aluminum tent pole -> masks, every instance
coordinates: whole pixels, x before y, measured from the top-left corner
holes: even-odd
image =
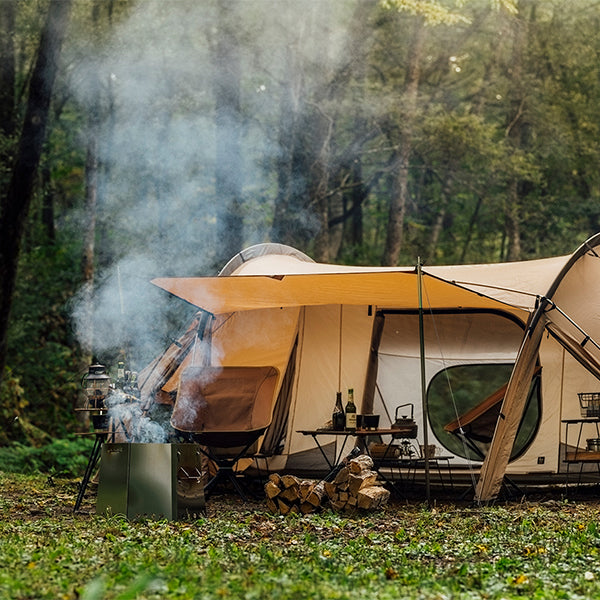
[[[417,264],[418,300],[420,356],[421,383],[423,435],[425,479],[426,485],[426,497],[428,506],[430,506],[430,476],[428,450],[427,403],[426,398],[425,350],[423,314],[422,289],[422,266],[421,259],[419,256]]]

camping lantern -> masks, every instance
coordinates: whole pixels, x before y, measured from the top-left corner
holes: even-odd
[[[89,404],[91,408],[104,408],[104,398],[109,394],[111,380],[109,375],[106,374],[106,366],[99,364],[94,364],[89,367],[87,376],[84,379],[84,388]]]
[[[94,409],[95,414],[92,414],[92,422],[95,429],[105,429],[107,425],[106,407],[104,401],[110,390],[111,381],[110,377],[106,372],[106,366],[99,364],[94,364],[89,366],[88,372],[83,381],[83,385],[86,395],[89,409]]]

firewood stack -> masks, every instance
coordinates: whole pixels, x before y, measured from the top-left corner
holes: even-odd
[[[377,483],[377,472],[373,470],[373,461],[370,456],[363,454],[350,460],[348,464],[339,471],[333,481],[325,483],[325,490],[331,507],[337,511],[351,511],[356,509],[373,510],[386,504],[391,493]]]
[[[308,514],[317,511],[322,505],[325,496],[324,491],[324,483],[320,481],[303,480],[291,475],[279,475],[275,473],[270,475],[269,480],[265,486],[265,490],[267,506],[271,512],[283,514],[294,513]]]
[[[367,455],[360,455],[350,461],[338,471],[332,482],[301,480],[291,475],[272,474],[265,486],[267,506],[272,512],[281,514],[296,513],[308,514],[317,511],[328,504],[334,511],[347,512],[359,509],[366,510],[374,510],[386,504],[391,492],[378,485],[377,474],[373,469],[373,460]]]

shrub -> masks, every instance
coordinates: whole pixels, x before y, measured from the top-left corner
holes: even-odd
[[[35,447],[23,444],[19,442],[14,442],[0,449],[0,470],[6,472],[29,474],[38,473],[63,477],[77,477],[82,475],[87,464],[93,443],[89,438],[75,438],[57,439],[41,447]]]

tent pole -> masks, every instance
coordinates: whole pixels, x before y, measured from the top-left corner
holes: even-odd
[[[430,475],[428,455],[428,438],[427,415],[426,388],[425,363],[425,350],[424,335],[423,312],[422,289],[422,267],[421,258],[418,257],[417,267],[419,318],[420,365],[421,375],[421,393],[422,399],[423,429],[424,461],[427,505],[430,506]]]

